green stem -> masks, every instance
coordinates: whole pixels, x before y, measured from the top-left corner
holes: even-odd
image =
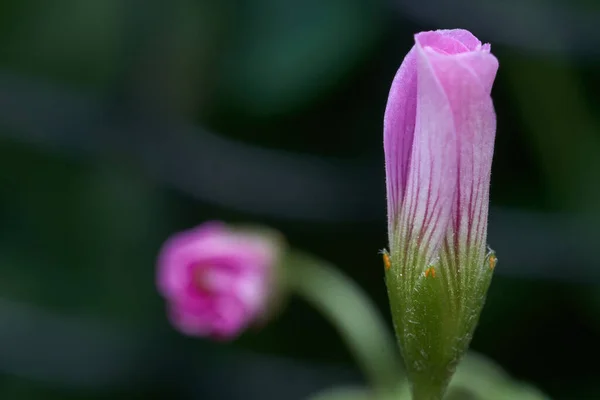
[[[331,265],[324,261],[299,252],[292,252],[289,257],[289,284],[294,291],[318,310],[334,325],[356,359],[358,364],[374,389],[382,394],[398,388],[400,383],[404,381],[404,375],[396,344],[387,326],[376,307],[358,285]]]
[[[428,380],[412,379],[412,396],[413,400],[440,400],[443,398],[447,388],[449,382],[432,382]]]

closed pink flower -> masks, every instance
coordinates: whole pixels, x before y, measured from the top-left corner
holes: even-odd
[[[195,336],[206,336],[215,339],[227,340],[235,338],[245,329],[264,316],[267,310],[275,274],[274,269],[279,257],[279,246],[274,237],[250,230],[238,230],[217,222],[208,222],[193,229],[176,234],[164,244],[158,259],[158,290],[167,301],[169,317],[173,325],[184,334]]]
[[[494,254],[488,251],[486,246],[490,177],[496,126],[496,117],[490,93],[498,67],[498,61],[490,52],[490,46],[482,43],[467,30],[457,29],[425,32],[415,35],[415,44],[405,58],[393,81],[384,117],[384,143],[387,188],[389,252],[386,256],[386,280],[397,334],[415,390],[432,390],[444,388],[453,368],[468,345],[482,306],[496,261]],[[421,392],[420,398],[430,398]]]
[[[413,242],[426,264],[434,260],[445,238],[456,250],[469,251],[466,245],[477,246],[478,253],[484,253],[487,227],[490,175],[496,126],[495,114],[490,93],[498,66],[497,60],[490,52],[490,46],[482,43],[467,30],[455,29],[420,33],[415,36],[415,44],[404,60],[392,84],[384,119],[384,133],[388,202],[388,222],[391,252],[397,250],[400,243]],[[479,254],[480,262],[484,256]]]

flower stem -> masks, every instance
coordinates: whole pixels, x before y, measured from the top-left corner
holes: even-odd
[[[428,380],[423,380],[415,379],[411,382],[412,384],[412,390],[413,400],[441,400],[445,393],[447,388],[448,382],[432,382]]]
[[[405,376],[394,339],[376,307],[358,285],[327,262],[300,252],[292,252],[289,256],[289,284],[294,291],[322,313],[337,329],[374,390],[380,393],[387,393],[398,388]]]

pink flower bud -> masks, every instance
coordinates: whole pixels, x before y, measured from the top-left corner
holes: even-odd
[[[238,230],[217,222],[207,222],[193,229],[175,234],[163,245],[158,258],[158,290],[168,303],[168,314],[173,325],[182,333],[193,336],[204,336],[221,340],[232,340],[248,327],[264,317],[268,310],[268,305],[273,289],[276,263],[279,261],[280,249],[279,243],[274,236],[261,231]]]
[[[429,398],[423,392],[442,392],[451,376],[453,369],[468,346],[482,307],[496,261],[495,255],[488,252],[486,243],[490,177],[496,125],[495,113],[490,93],[499,63],[490,52],[490,46],[482,43],[467,30],[456,29],[425,32],[415,35],[415,44],[405,58],[392,83],[384,119],[384,143],[388,204],[388,226],[390,253],[384,255],[387,261],[386,280],[397,334],[417,398]]]
[[[388,203],[388,222],[391,253],[399,252],[399,247],[411,241],[423,258],[423,270],[439,257],[437,253],[446,238],[457,251],[467,251],[465,246],[477,246],[479,262],[484,263],[490,174],[496,125],[496,120],[490,92],[499,63],[490,52],[490,46],[482,43],[468,31],[456,29],[420,33],[415,36],[415,45],[407,55],[392,83],[384,120],[384,145],[386,164]]]

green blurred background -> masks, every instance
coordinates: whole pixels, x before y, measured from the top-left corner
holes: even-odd
[[[210,219],[267,224],[282,231],[293,245],[332,261],[362,285],[388,316],[379,249],[386,246],[385,193],[382,144],[382,120],[389,84],[418,30],[465,27],[491,46],[501,65],[493,93],[499,120],[492,180],[489,242],[500,260],[472,348],[492,358],[517,379],[531,383],[556,399],[599,399],[600,269],[597,227],[600,220],[600,124],[599,118],[600,6],[596,1],[536,0],[489,1],[395,0],[3,0],[0,4],[0,332],[0,399],[301,399],[327,386],[362,382],[349,354],[328,322],[301,301],[292,300],[285,314],[260,332],[250,332],[232,345],[216,345],[178,335],[166,322],[163,303],[154,288],[154,261],[159,247],[168,235]]]

